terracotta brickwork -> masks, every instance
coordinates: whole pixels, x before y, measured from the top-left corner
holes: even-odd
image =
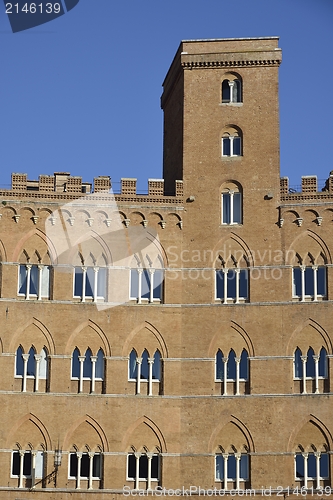
[[[165,79],[161,102],[164,113],[164,179],[149,179],[147,195],[136,193],[136,179],[122,178],[120,194],[112,194],[110,177],[95,177],[93,186],[63,171],[30,182],[25,174],[12,174],[12,188],[0,192],[0,258],[1,372],[0,495],[7,499],[120,499],[131,490],[165,488],[181,496],[221,490],[225,496],[245,496],[244,489],[259,497],[279,494],[296,497],[297,486],[309,495],[331,497],[332,471],[333,298],[333,202],[331,174],[323,191],[318,191],[317,176],[302,177],[302,190],[290,192],[288,180],[279,176],[278,68],[282,58],[277,38],[183,41]]]

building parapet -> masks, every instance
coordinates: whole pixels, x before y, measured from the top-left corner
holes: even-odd
[[[313,175],[306,176],[302,176],[300,186],[289,186],[289,181],[288,177],[284,177],[280,178],[280,193],[281,201],[287,202],[311,200],[315,201],[320,200],[329,200],[333,199],[333,171],[331,171],[329,177],[323,182],[321,190],[318,186],[318,181],[317,176]]]
[[[175,180],[175,196],[164,196],[164,179],[148,179],[148,194],[137,193],[137,179],[133,178],[122,178],[120,193],[114,193],[110,191],[112,187],[111,178],[108,176],[103,176],[95,177],[93,184],[82,181],[82,177],[78,176],[72,176],[67,172],[57,172],[53,175],[40,175],[38,180],[27,180],[27,174],[21,173],[13,173],[11,181],[11,189],[4,189],[0,190],[0,196],[5,198],[20,199],[25,198],[36,201],[39,199],[57,202],[58,201],[68,201],[89,194],[92,199],[108,202],[110,199],[109,195],[113,195],[116,202],[140,204],[145,203],[183,205],[183,180]],[[95,194],[99,196],[94,197]]]

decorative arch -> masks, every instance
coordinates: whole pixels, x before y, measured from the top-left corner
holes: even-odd
[[[323,422],[323,421],[318,418],[312,414],[309,415],[300,420],[300,421],[297,425],[293,430],[290,435],[287,446],[287,452],[294,452],[293,445],[298,435],[302,429],[306,424],[310,423],[319,429],[327,440],[330,450],[332,450],[333,438],[331,433],[327,427]]]
[[[17,244],[13,252],[12,258],[12,262],[18,262],[19,257],[23,250],[25,242],[29,239],[34,235],[40,237],[46,245],[48,249],[52,264],[56,264],[58,258],[55,246],[48,236],[38,228],[34,227],[23,236]]]
[[[167,452],[167,448],[165,439],[163,434],[159,427],[148,417],[144,415],[131,424],[125,433],[123,437],[121,446],[123,450],[127,450],[131,443],[130,442],[131,437],[136,429],[143,424],[147,425],[156,436],[161,446],[161,452],[163,453]]]
[[[95,323],[89,319],[78,326],[72,333],[69,338],[65,347],[65,354],[70,355],[75,347],[75,338],[81,331],[87,327],[90,327],[99,337],[102,343],[105,356],[111,356],[111,347],[109,341],[107,337],[101,328]]]
[[[234,424],[241,432],[243,434],[249,445],[249,452],[256,452],[255,448],[254,441],[250,432],[243,422],[233,415],[228,416],[221,416],[221,421],[219,425],[214,429],[208,442],[208,453],[214,453],[216,448],[216,441],[219,435],[223,429],[230,423]]]
[[[236,233],[231,232],[229,236],[227,236],[218,242],[215,246],[213,250],[213,256],[215,256],[215,260],[222,256],[223,260],[227,260],[232,253],[233,250],[239,251],[239,248],[233,248],[229,243],[229,250],[227,247],[228,240],[231,240],[233,244],[237,245],[241,248],[243,253],[246,257],[249,264],[252,268],[255,264],[254,260],[254,256],[250,248],[246,242],[240,237]],[[224,255],[227,258],[223,258]]]
[[[7,262],[7,254],[3,243],[1,239],[0,242],[0,258],[2,262]]]
[[[168,358],[168,349],[165,340],[161,334],[152,324],[145,321],[135,328],[128,336],[124,343],[122,354],[124,356],[128,356],[132,346],[134,337],[138,334],[141,330],[146,329],[150,331],[156,339],[160,347],[160,351],[163,358]]]
[[[80,425],[85,422],[92,426],[100,438],[102,443],[104,452],[109,452],[109,445],[108,440],[106,434],[103,429],[97,421],[87,414],[86,414],[74,422],[67,432],[64,438],[62,450],[69,450],[71,438],[72,436]]]
[[[78,251],[82,254],[84,253],[82,247],[82,243],[89,243],[89,240],[93,239],[99,244],[103,252],[107,259],[107,264],[112,264],[113,262],[111,251],[105,240],[101,236],[101,235],[91,229],[84,232],[84,234],[72,244],[69,250],[68,255],[68,259],[67,263],[72,263],[75,255]]]
[[[308,318],[302,323],[298,325],[291,335],[288,344],[287,342],[286,355],[289,356],[293,356],[296,346],[297,342],[297,338],[301,331],[308,326],[310,326],[315,329],[322,338],[328,354],[333,354],[333,347],[332,342],[328,334],[324,328],[318,323],[314,319]]]
[[[323,239],[311,230],[306,230],[296,237],[295,238],[289,247],[287,251],[286,258],[287,264],[292,265],[294,256],[296,252],[300,254],[299,247],[304,248],[304,252],[308,253],[309,251],[313,253],[313,246],[315,242],[317,250],[317,257],[321,252],[325,255],[328,264],[332,264],[332,256],[329,248]],[[300,240],[305,238],[308,236],[312,240],[308,244],[304,243],[300,245]]]
[[[247,349],[248,354],[252,357],[255,356],[254,346],[252,341],[245,329],[235,322],[231,320],[229,327],[240,335],[244,341]],[[223,337],[222,333],[220,328],[219,331],[216,332],[211,341],[208,350],[208,357],[215,357],[216,353],[218,347],[223,347],[218,344],[220,344],[219,339]]]
[[[41,321],[34,317],[27,322],[17,330],[12,337],[10,343],[9,348],[9,352],[14,353],[20,344],[20,340],[23,334],[24,330],[26,330],[29,326],[33,325],[39,329],[45,338],[47,343],[46,347],[47,347],[49,354],[53,355],[56,354],[55,343],[52,336],[50,332],[47,328]]]
[[[15,436],[19,428],[25,423],[30,420],[33,424],[37,426],[43,437],[46,445],[46,450],[52,450],[52,442],[49,433],[47,429],[40,419],[33,414],[29,413],[20,418],[12,427],[9,432],[6,443],[6,447],[7,449],[11,448],[13,441],[15,441]]]

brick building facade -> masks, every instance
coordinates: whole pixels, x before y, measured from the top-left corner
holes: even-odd
[[[93,185],[64,172],[40,176],[38,181],[29,181],[26,174],[12,174],[11,189],[0,191],[1,317],[1,373],[0,494],[7,499],[119,498],[135,489],[181,489],[224,490],[227,496],[246,489],[261,497],[263,487],[288,497],[292,487],[307,490],[308,496],[329,496],[332,476],[332,443],[333,271],[332,261],[333,173],[319,190],[316,176],[302,178],[301,190],[290,189],[287,178],[279,178],[278,68],[282,58],[277,38],[183,41],[165,78],[161,103],[164,113],[164,178],[148,180],[148,195],[136,194],[136,179],[122,178],[120,194],[112,193],[110,177],[95,177]]]

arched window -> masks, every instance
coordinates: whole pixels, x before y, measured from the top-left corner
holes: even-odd
[[[91,348],[88,348],[85,353],[85,358],[83,364],[83,378],[90,379],[91,379],[92,375],[92,360],[91,362],[92,353],[90,349]]]
[[[310,482],[312,487],[319,489],[325,484],[325,480],[329,480],[329,457],[328,453],[319,451],[315,452],[312,451],[304,453],[295,453],[295,479],[301,483],[306,489],[310,487]]]
[[[133,348],[129,356],[128,371],[128,377],[129,381],[136,381],[136,393],[138,394],[142,393],[142,384],[149,383],[143,387],[148,387],[148,395],[153,395],[153,383],[161,382],[161,355],[158,349],[155,352],[152,358],[150,358],[148,350],[145,348],[140,357],[137,356],[137,351]]]
[[[137,300],[138,303],[147,302],[151,303],[156,302],[161,302],[162,297],[164,274],[162,259],[158,256],[153,263],[148,254],[145,259],[135,256],[132,262],[132,267],[130,271],[130,299]]]
[[[88,480],[88,489],[93,489],[94,481],[99,481],[102,476],[102,454],[99,452],[75,452],[69,454],[69,466],[68,479],[74,479],[77,481],[76,485],[76,489],[81,489],[81,479]]]
[[[235,78],[233,79],[227,79],[223,80],[222,85],[222,103],[237,103],[242,102],[242,93],[241,82],[239,79]]]
[[[22,348],[20,345],[16,351],[15,370],[15,375],[21,377],[23,377],[24,371],[23,352],[24,353]]]
[[[35,349],[32,347],[31,347],[28,354],[29,354],[29,356],[27,364],[27,376],[30,377],[35,377],[36,373],[36,366],[35,353]]]
[[[237,304],[248,300],[248,278],[249,274],[248,269],[248,264],[244,256],[238,261],[232,255],[226,262],[222,261],[222,263],[218,261],[217,265],[223,265],[222,269],[216,269],[215,298],[220,300],[224,304],[228,304],[233,303]]]
[[[307,266],[301,265],[293,268],[293,273],[292,277],[293,281],[293,297],[302,301],[311,300],[315,301],[327,298],[326,275],[326,266]]]
[[[104,354],[102,349],[99,349],[97,356],[95,372],[96,379],[104,380]]]
[[[80,298],[84,303],[87,299],[94,302],[106,300],[107,280],[107,268],[99,266],[76,266],[74,269],[74,289],[73,294],[75,298]]]
[[[149,372],[148,361],[149,355],[147,350],[145,349],[142,354],[141,373],[141,379],[146,380],[148,380],[149,376]]]
[[[302,353],[300,349],[298,347],[295,351],[294,358],[294,374],[295,378],[301,378],[303,375],[302,358],[301,360]]]
[[[242,156],[242,136],[240,130],[235,128],[228,127],[228,130],[223,133],[222,138],[222,157],[231,157]]]
[[[240,483],[246,483],[249,478],[249,456],[245,453],[239,453],[220,453],[215,455],[215,480],[223,483],[224,490],[233,489],[240,490]]]
[[[327,352],[325,348],[323,346],[320,351],[319,358],[319,377],[327,378]]]
[[[246,350],[244,348],[243,350],[240,359],[240,366],[239,370],[240,374],[240,379],[243,380],[248,380],[248,354]]]
[[[152,370],[152,378],[155,380],[159,381],[160,379],[160,357],[160,353],[157,349],[154,355]]]
[[[39,370],[39,378],[42,379],[47,379],[48,373],[48,354],[46,348],[43,348],[41,351],[40,355]]]
[[[127,459],[127,468],[126,481],[135,481],[134,489],[139,489],[139,481],[146,481],[146,488],[147,490],[151,489],[152,483],[153,481],[156,484],[160,479],[160,457],[158,453],[149,453],[144,452],[140,453],[132,453],[128,454]]]
[[[325,390],[325,384],[320,387],[319,380],[322,379],[327,379],[327,350],[323,347],[321,348],[318,354],[315,354],[313,347],[309,347],[306,355],[302,355],[301,349],[297,348],[294,354],[294,379],[302,381],[301,386],[303,394],[309,393],[318,393],[323,390]],[[316,382],[315,383],[307,384],[308,380]]]
[[[219,349],[217,352],[216,356],[215,369],[215,379],[219,381],[224,379],[224,371],[223,354],[221,350]]]
[[[235,184],[231,184],[222,189],[221,196],[221,220],[222,224],[233,225],[242,223],[242,192],[240,188]]]
[[[72,378],[79,378],[80,376],[80,364],[79,360],[80,352],[78,349],[79,348],[75,348],[72,355]]]
[[[129,361],[128,369],[129,367],[129,372],[128,376],[129,380],[136,380],[137,378],[137,354],[134,348],[131,352],[130,354]]]
[[[231,349],[227,357],[223,357],[223,352],[219,349],[216,354],[215,367],[215,381],[219,381],[223,382],[223,394],[228,395],[228,384],[232,384],[234,387],[233,394],[238,395],[240,394],[240,382],[245,383],[248,379],[248,354],[245,348],[242,351],[240,357],[237,357],[234,349]],[[242,390],[245,390],[245,385]]]

